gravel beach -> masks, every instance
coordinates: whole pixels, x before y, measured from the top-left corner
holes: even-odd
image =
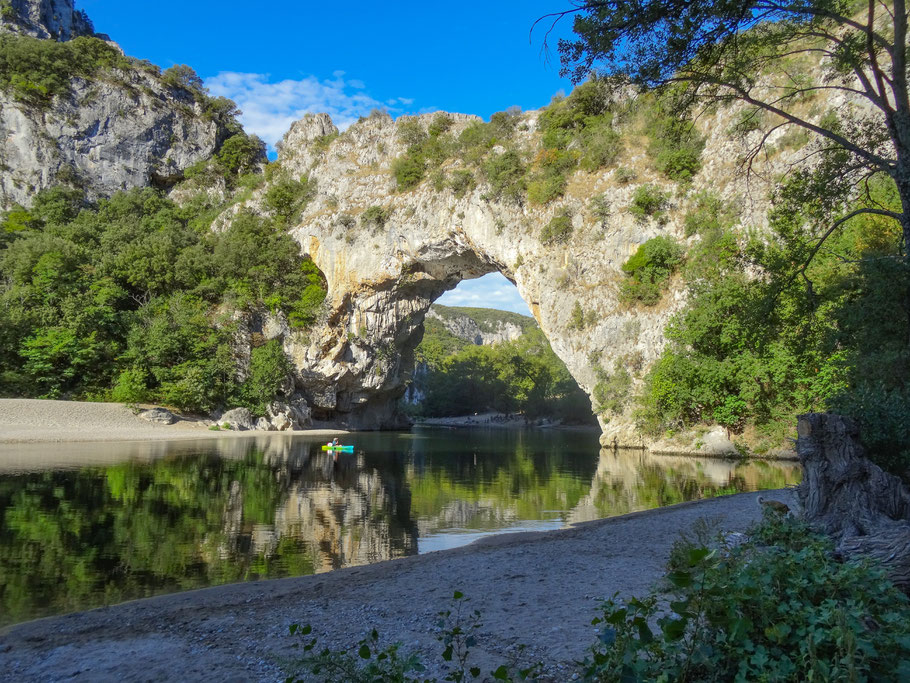
[[[561,531],[507,534],[489,537],[469,546],[305,577],[229,585],[142,600],[13,626],[0,633],[0,681],[155,681],[159,680],[284,681],[282,662],[299,654],[287,629],[291,623],[311,624],[322,645],[334,647],[354,644],[375,626],[384,642],[402,642],[404,650],[422,650],[431,675],[441,675],[436,614],[452,606],[453,591],[462,591],[483,617],[473,661],[487,671],[506,661],[520,643],[527,645],[526,658],[548,662],[548,680],[569,680],[574,661],[583,657],[596,635],[590,623],[600,599],[618,592],[623,596],[644,595],[661,576],[672,543],[699,518],[714,520],[726,531],[742,531],[761,516],[755,492],[676,505],[582,524]],[[780,490],[762,494],[792,504],[792,491]]]
[[[141,419],[125,404],[25,399],[0,399],[0,443],[69,442],[139,441],[238,437],[273,434],[273,432],[254,432],[212,431],[204,424],[188,420],[181,420],[170,425],[158,424]],[[319,436],[346,433],[340,430],[301,430],[281,432],[282,435],[304,435]]]

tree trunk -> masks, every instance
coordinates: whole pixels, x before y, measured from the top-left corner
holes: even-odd
[[[849,418],[831,414],[812,413],[799,416],[797,450],[803,469],[803,480],[797,491],[806,521],[834,538],[838,552],[844,556],[864,555],[878,560],[896,584],[905,591],[910,590],[910,492],[899,478],[885,472],[865,457],[865,452],[858,439],[858,429]]]

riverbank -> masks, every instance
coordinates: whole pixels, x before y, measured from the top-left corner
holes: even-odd
[[[415,424],[420,426],[435,427],[469,428],[484,427],[504,429],[541,428],[554,428],[593,431],[600,432],[600,428],[596,425],[565,425],[561,421],[547,418],[540,418],[529,422],[521,415],[492,412],[471,415],[417,419]]]
[[[146,441],[243,437],[277,434],[272,432],[248,431],[210,430],[207,424],[191,420],[180,420],[170,425],[160,424],[143,420],[124,404],[28,399],[0,399],[0,443],[94,442]],[[341,430],[314,429],[279,432],[284,435],[328,436],[347,433]]]
[[[430,669],[426,674],[439,676],[441,645],[436,641],[438,612],[449,608],[456,589],[470,598],[469,609],[479,609],[484,617],[474,654],[485,671],[508,660],[518,644],[527,644],[526,656],[547,662],[550,680],[566,680],[573,661],[584,656],[596,633],[590,623],[600,599],[618,592],[623,596],[642,595],[662,576],[667,556],[679,533],[701,518],[713,520],[725,531],[743,531],[760,516],[756,492],[681,504],[582,524],[561,531],[496,535],[466,547],[299,578],[237,584],[165,596],[13,626],[0,634],[0,681],[45,680],[108,681],[185,680],[284,680],[280,662],[300,655],[287,628],[292,623],[311,624],[323,647],[350,646],[375,627],[385,642],[401,641],[404,650],[419,649]],[[792,504],[792,491],[780,490],[762,494]]]

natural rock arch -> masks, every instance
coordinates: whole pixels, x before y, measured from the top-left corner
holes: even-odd
[[[298,370],[297,383],[318,417],[330,418],[354,428],[394,428],[403,424],[395,409],[413,366],[413,351],[420,339],[424,316],[433,300],[462,281],[497,270],[516,285],[552,347],[590,397],[599,377],[620,367],[633,367],[639,379],[663,349],[665,324],[686,298],[680,286],[670,289],[659,306],[635,309],[618,304],[618,283],[624,278],[620,267],[645,240],[662,234],[685,240],[682,220],[696,193],[707,188],[742,206],[743,221],[760,227],[765,224],[767,188],[757,179],[747,188],[737,162],[747,145],[724,136],[708,137],[702,170],[684,191],[655,172],[645,149],[627,148],[623,162],[638,169],[639,183],[621,182],[614,167],[593,173],[577,170],[570,178],[563,197],[542,206],[495,197],[480,173],[475,188],[459,196],[449,188],[438,189],[426,180],[408,191],[398,191],[392,169],[394,160],[407,152],[407,146],[399,137],[400,123],[383,114],[360,120],[341,135],[328,116],[320,113],[295,122],[279,146],[278,169],[293,178],[308,176],[318,191],[290,232],[325,275],[328,285],[326,321],[308,334],[288,335],[284,343]],[[666,220],[638,220],[627,211],[636,188],[648,181],[674,197]],[[530,157],[537,147],[537,111],[522,114],[511,143]],[[641,444],[630,420],[600,418],[604,443]],[[570,215],[572,231],[563,241],[547,240],[543,230],[556,215]],[[698,122],[707,130],[727,127],[735,112],[723,110]],[[606,221],[593,215],[590,199],[602,194],[612,207]],[[449,115],[454,136],[479,118],[465,115]],[[265,213],[264,188],[245,205]],[[469,168],[461,160],[449,159],[441,167],[447,172]],[[408,118],[427,130],[435,115]],[[572,322],[576,307],[585,315],[582,327]],[[785,155],[773,163],[786,164],[793,160]]]

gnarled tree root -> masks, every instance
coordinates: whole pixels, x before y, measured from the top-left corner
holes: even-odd
[[[865,457],[865,451],[858,439],[858,429],[853,421],[843,416],[823,413],[812,413],[799,416],[797,450],[803,469],[803,481],[796,491],[806,520],[835,539],[837,551],[844,556],[864,555],[878,560],[895,583],[906,592],[910,589],[910,492],[899,478],[884,471]]]

